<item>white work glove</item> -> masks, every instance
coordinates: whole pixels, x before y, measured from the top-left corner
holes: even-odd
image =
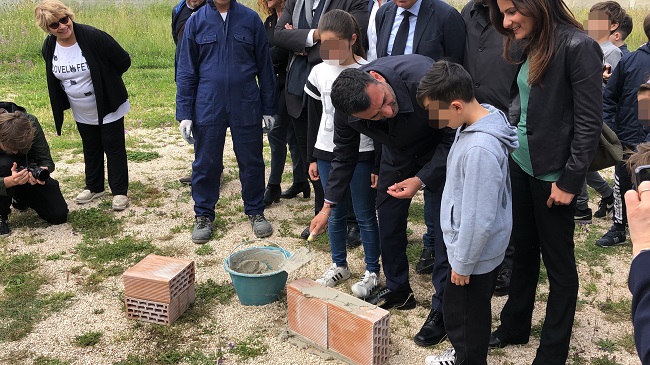
[[[192,121],[190,120],[182,120],[179,125],[179,130],[183,139],[188,143],[193,145],[195,141],[192,135]]]
[[[275,122],[275,118],[273,116],[269,115],[264,115],[263,118],[264,127],[263,125],[264,132],[268,132],[268,131],[272,130]]]

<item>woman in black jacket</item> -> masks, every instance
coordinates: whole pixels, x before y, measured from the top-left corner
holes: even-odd
[[[108,34],[96,28],[74,22],[74,13],[65,5],[57,0],[44,0],[35,7],[35,19],[38,26],[48,34],[43,45],[42,52],[46,65],[47,82],[50,100],[57,132],[60,136],[64,117],[64,110],[71,108],[82,140],[86,175],[85,187],[75,200],[79,204],[87,203],[104,195],[104,154],[106,154],[108,170],[108,182],[113,195],[112,208],[116,210],[124,210],[128,205],[128,169],[125,145],[124,126],[124,117],[130,108],[127,91],[121,77],[131,65],[129,54]]]
[[[550,288],[540,342],[533,364],[566,364],[578,292],[578,278],[574,253],[574,226],[575,196],[579,193],[587,171],[597,147],[602,126],[602,53],[598,44],[588,36],[562,0],[489,0],[491,22],[499,32],[505,35],[504,58],[509,59],[509,50],[515,42],[522,42],[524,49],[523,59],[512,60],[519,64],[519,70],[511,91],[510,117],[517,130],[520,147],[512,153],[510,162],[513,206],[513,228],[511,238],[515,248],[512,278],[509,298],[501,313],[501,324],[490,339],[490,347],[503,347],[507,345],[528,343],[540,268],[540,252],[547,270]]]

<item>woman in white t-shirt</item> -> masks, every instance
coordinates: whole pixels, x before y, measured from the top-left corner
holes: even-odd
[[[124,117],[130,108],[127,92],[121,76],[131,65],[129,54],[107,33],[90,26],[74,22],[74,14],[68,7],[58,0],[44,0],[35,7],[35,19],[38,26],[49,34],[43,43],[42,53],[46,63],[46,71],[49,95],[58,136],[60,135],[64,116],[64,110],[71,108],[82,140],[85,166],[85,187],[75,200],[79,204],[84,204],[104,195],[104,153],[106,156],[108,171],[108,182],[113,195],[112,208],[116,210],[124,210],[128,205],[128,170],[124,131]]]
[[[343,10],[331,10],[322,16],[319,21],[318,30],[320,38],[320,52],[323,63],[317,65],[312,69],[305,86],[305,91],[308,97],[308,137],[309,175],[312,180],[320,180],[324,189],[327,185],[328,176],[331,170],[331,162],[334,157],[334,109],[330,99],[332,83],[345,68],[356,68],[368,63],[364,58],[365,52],[362,46],[361,35],[357,22],[353,16]],[[375,205],[376,192],[371,186],[371,174],[374,163],[374,149],[373,140],[361,134],[359,150],[359,159],[348,190],[359,226],[361,239],[364,250],[366,269],[364,276],[352,286],[352,292],[358,297],[363,298],[369,296],[379,283],[379,260],[380,252]],[[349,199],[342,199],[331,212],[328,222],[332,264],[316,282],[331,287],[350,278],[346,257],[347,213]]]

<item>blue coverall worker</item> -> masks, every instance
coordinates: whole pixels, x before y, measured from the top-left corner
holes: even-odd
[[[180,121],[191,119],[195,153],[191,185],[196,217],[207,216],[212,222],[215,216],[214,207],[219,198],[220,175],[223,169],[223,153],[226,131],[230,126],[234,150],[239,168],[239,176],[242,186],[242,196],[246,215],[262,214],[264,210],[263,196],[265,186],[264,177],[262,116],[277,114],[276,81],[266,33],[262,21],[257,13],[234,0],[230,0],[227,14],[220,14],[214,0],[207,0],[207,4],[191,16],[186,25],[180,45],[177,73],[176,119]],[[215,0],[221,5],[229,2],[222,0]]]

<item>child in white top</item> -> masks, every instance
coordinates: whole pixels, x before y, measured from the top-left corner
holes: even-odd
[[[330,96],[332,83],[345,68],[356,68],[368,63],[364,58],[365,52],[362,46],[360,29],[353,16],[343,10],[332,10],[323,15],[319,21],[320,52],[324,62],[313,67],[305,87],[305,91],[308,97],[308,137],[309,175],[312,180],[320,180],[324,189],[326,187],[334,152],[334,111]],[[361,280],[352,286],[352,291],[357,297],[366,298],[379,283],[379,259],[380,253],[375,204],[376,191],[371,187],[371,174],[374,163],[374,145],[372,139],[361,134],[359,149],[359,159],[348,191],[359,226],[365,256],[366,270]],[[347,214],[349,199],[343,199],[332,211],[328,221],[332,264],[316,282],[332,287],[348,279],[350,275],[346,259]]]

